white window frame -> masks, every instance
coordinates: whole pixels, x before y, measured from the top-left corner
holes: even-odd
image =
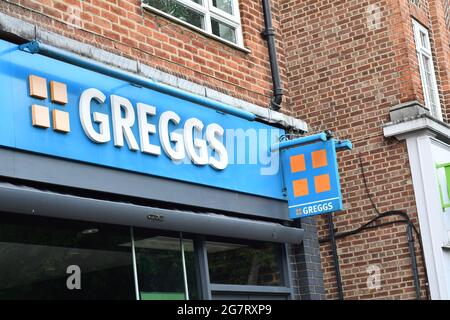
[[[444,0],[444,14],[447,28],[450,29],[450,5],[449,0]]]
[[[198,4],[190,0],[173,0],[188,7],[189,8],[202,14],[204,18],[204,29],[195,26],[171,15],[142,2],[142,7],[175,21],[199,32],[238,48],[247,51],[244,47],[243,40],[241,20],[239,6],[239,0],[232,0],[233,14],[230,14],[213,6],[213,0],[202,0],[202,4]],[[212,33],[211,17],[235,29],[236,42],[229,41]]]
[[[414,37],[418,61],[419,66],[424,98],[426,107],[430,110],[432,116],[442,121],[443,120],[439,94],[436,77],[433,58],[431,48],[428,29],[415,20],[413,18],[413,27]],[[429,69],[431,73],[431,82],[432,83],[428,84],[426,75],[426,71],[424,63],[424,57],[428,58],[429,64]],[[421,34],[425,35],[425,45],[422,44],[422,39]],[[431,101],[433,97],[436,102],[434,109],[431,102]],[[432,87],[434,94],[429,89],[429,87]]]

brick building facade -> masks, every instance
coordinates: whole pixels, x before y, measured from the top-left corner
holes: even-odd
[[[417,201],[406,141],[386,135],[384,128],[390,123],[432,113],[430,103],[424,96],[412,18],[428,29],[443,122],[445,127],[450,115],[450,69],[448,1],[442,0],[370,0],[364,1],[308,0],[302,1],[272,0],[272,11],[284,97],[280,113],[269,110],[272,94],[272,79],[267,44],[261,33],[264,28],[262,1],[239,1],[240,25],[242,29],[242,45],[218,39],[143,7],[141,0],[1,0],[0,7],[4,19],[18,19],[25,22],[29,28],[12,25],[6,20],[0,23],[5,38],[17,42],[35,39],[58,44],[61,48],[102,61],[103,57],[56,39],[55,34],[127,59],[109,60],[109,64],[131,72],[134,65],[127,65],[125,61],[137,61],[137,72],[140,64],[160,70],[159,80],[195,93],[212,97],[240,108],[247,108],[262,116],[264,121],[275,123],[294,133],[301,133],[304,119],[311,134],[331,128],[339,138],[351,139],[355,149],[340,154],[339,160],[345,211],[334,214],[337,235],[356,229],[380,213],[397,210],[406,212],[418,230],[422,231],[422,221],[418,217]],[[416,293],[405,223],[395,223],[399,216],[390,216],[373,223],[384,225],[352,235],[337,238],[337,243],[344,299],[415,299]],[[336,299],[338,295],[334,263],[328,238],[328,225],[324,217],[306,219],[300,223],[306,235],[302,246],[290,246],[289,253],[295,299]],[[421,299],[428,297],[428,280],[423,256],[415,236]],[[369,281],[374,272],[379,274],[379,282],[372,288]],[[429,248],[424,242],[425,251]]]
[[[48,30],[126,57],[137,59],[143,63],[202,85],[208,83],[208,87],[217,88],[235,97],[245,97],[247,101],[265,106],[271,94],[271,79],[267,49],[264,40],[260,35],[263,25],[262,7],[260,2],[241,4],[240,8],[245,46],[251,54],[206,37],[143,8],[140,0],[130,1],[2,1],[2,12],[34,23]],[[282,70],[286,67],[281,63]]]
[[[355,148],[341,157],[340,161],[346,210],[335,215],[335,226],[338,232],[346,232],[360,226],[381,212],[400,210],[406,212],[418,228],[416,203],[406,143],[393,138],[385,138],[382,127],[391,121],[391,115],[396,106],[414,103],[425,106],[412,23],[413,18],[429,30],[443,120],[448,122],[449,29],[445,22],[445,14],[449,3],[442,1],[414,1],[400,0],[396,1],[281,1],[282,26],[288,73],[288,86],[294,115],[305,118],[313,132],[332,128],[340,137],[351,138]],[[367,299],[376,298],[411,299],[416,297],[405,225],[393,224],[372,229],[337,240],[343,286],[344,297],[348,299]],[[337,291],[334,265],[330,251],[330,245],[325,241],[321,246],[322,263],[327,298],[337,298]],[[427,282],[423,258],[417,245],[417,251],[422,298],[427,297]],[[366,283],[372,266],[381,270],[381,282],[379,288],[370,289]],[[328,228],[325,218],[318,218],[319,238],[327,238]],[[396,219],[391,217],[377,223]],[[365,186],[362,169],[367,182]]]
[[[233,16],[213,8],[205,13],[203,18],[211,16],[211,21],[203,20],[205,28],[210,28],[213,22],[221,21],[236,27],[234,31],[235,41],[211,33],[194,26],[199,16],[185,8],[192,6],[195,12],[203,12],[207,6],[214,7],[207,1],[171,1],[174,5],[181,3],[194,20],[192,24],[185,23],[161,10],[154,10],[165,1],[119,0],[84,0],[42,1],[0,1],[0,23],[1,39],[18,45],[34,40],[95,63],[143,77],[178,90],[230,106],[255,115],[262,123],[297,132],[307,131],[307,125],[303,120],[291,117],[289,97],[286,90],[281,111],[270,110],[271,101],[274,94],[267,42],[261,33],[264,29],[263,5],[261,1],[239,1],[238,12],[233,6]],[[315,224],[304,222],[301,228],[306,231],[303,244],[282,249],[289,261],[283,264],[282,271],[269,278],[275,283],[283,282],[286,286],[274,289],[269,293],[278,297],[286,297],[310,299],[320,299],[324,297],[324,292]],[[228,200],[216,198],[206,192],[193,189],[191,194],[186,188],[191,189],[193,185],[185,185],[182,192],[161,190],[163,201],[181,196],[192,211],[201,209],[241,216],[243,212],[258,220],[259,213],[241,201],[243,196],[233,192]],[[190,295],[194,297],[208,299],[217,294],[223,295],[230,291],[229,285],[214,287],[206,273],[204,267],[200,267],[201,277],[201,295]],[[278,201],[268,203],[256,201],[266,220],[279,214],[286,216],[286,203]],[[140,188],[132,191],[123,188],[121,192],[113,191],[114,198],[124,192],[142,201],[142,194],[146,193],[143,199],[155,199],[155,193],[150,190],[157,187],[148,186],[146,192],[142,189],[148,182],[143,180]],[[108,183],[110,173],[96,180],[101,184],[105,181],[108,185],[102,185],[102,190],[136,184],[136,177],[120,178],[120,184]],[[276,41],[281,81],[287,84],[286,69],[282,40],[279,36]],[[34,167],[32,177],[28,173],[21,177],[28,183],[48,181],[45,170]],[[198,238],[199,245],[195,244],[196,261],[201,265],[207,257],[204,253],[205,241]],[[62,172],[52,168],[53,186],[60,185],[62,180],[69,181]],[[258,297],[263,294],[251,287],[248,292],[237,292],[237,297],[246,298]],[[280,30],[280,12],[276,5],[272,7],[274,29]],[[253,276],[248,279],[255,285],[258,278]],[[66,182],[81,192],[75,182]],[[11,173],[1,172],[0,176],[10,177]],[[275,233],[269,232],[267,236],[276,237]],[[87,185],[81,181],[82,189]],[[254,272],[259,273],[257,264]],[[5,298],[9,293],[2,293]]]

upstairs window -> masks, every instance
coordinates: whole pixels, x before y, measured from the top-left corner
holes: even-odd
[[[426,106],[430,111],[432,116],[442,121],[442,115],[437,84],[434,67],[428,30],[417,21],[413,20],[413,26],[415,42],[419,65],[424,97]]]
[[[221,40],[238,46],[243,47],[242,33],[239,10],[238,0],[142,0],[143,7],[162,15],[175,20],[197,30],[210,35]]]
[[[449,0],[444,0],[444,14],[447,28],[450,29],[450,4]]]

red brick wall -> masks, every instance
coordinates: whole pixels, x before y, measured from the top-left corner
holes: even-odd
[[[389,109],[400,103],[413,100],[423,100],[412,31],[411,15],[429,24],[428,2],[423,0],[420,9],[406,0],[395,1],[381,0],[318,0],[294,1],[283,0],[281,4],[288,75],[288,90],[293,103],[293,114],[305,119],[314,132],[332,128],[340,138],[350,138],[354,144],[354,150],[339,153],[339,158],[343,197],[346,210],[335,215],[335,225],[338,233],[355,229],[377,215],[367,195],[359,163],[361,157],[367,178],[367,186],[379,211],[400,210],[406,211],[418,227],[416,207],[406,145],[393,139],[384,139],[382,125],[389,122]],[[386,299],[415,299],[415,292],[406,236],[406,226],[401,223],[377,228],[337,240],[345,299],[381,298]],[[333,299],[338,297],[332,257],[329,244],[325,242],[321,247],[322,264],[327,297]],[[381,273],[381,287],[377,290],[368,288],[368,268],[372,265],[379,266]],[[424,265],[416,242],[422,293],[425,297]],[[327,238],[328,230],[324,217],[319,217],[319,238]],[[389,217],[380,222],[397,220]]]
[[[252,53],[246,53],[231,47],[141,8],[141,0],[1,0],[0,11],[38,25],[49,30],[133,59],[200,84],[204,84],[220,91],[262,106],[268,106],[272,95],[272,84],[266,41],[260,36],[264,26],[261,0],[240,1],[240,11],[242,20],[244,44]],[[82,28],[73,28],[70,24],[72,12],[80,13],[81,20],[77,21]],[[274,24],[277,29],[279,25],[279,16],[274,5]],[[284,62],[280,64],[284,83],[286,80]],[[283,47],[279,39],[279,54],[283,57]],[[289,111],[290,106],[287,102],[284,106],[285,113]]]

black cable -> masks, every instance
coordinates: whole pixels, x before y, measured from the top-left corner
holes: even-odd
[[[412,227],[419,239],[420,239],[420,234],[406,213],[402,211],[388,211],[373,218],[368,222],[357,228],[353,230],[345,232],[335,234],[335,238],[343,238],[348,236],[355,235],[365,230],[372,229],[396,223],[411,223]],[[375,222],[381,219],[390,216],[401,216],[406,219],[391,221],[371,226]],[[329,241],[328,236],[319,240],[320,244],[321,243]]]
[[[350,231],[339,233],[334,234],[335,239],[343,238],[357,234],[364,231],[373,229],[397,223],[404,223],[411,227],[416,234],[419,241],[419,245],[422,257],[424,257],[423,245],[421,241],[420,234],[406,213],[402,211],[388,211],[377,216],[371,219],[370,221],[355,229]],[[380,224],[372,225],[375,222],[383,218],[390,217],[392,216],[400,216],[404,218],[404,219],[385,222]],[[329,237],[325,237],[318,240],[320,244],[331,241]],[[426,290],[426,296],[429,300],[429,292],[430,291]],[[413,264],[415,259],[412,255],[411,257]],[[414,281],[417,282],[416,276]],[[420,290],[417,287],[416,291]],[[413,266],[416,268],[418,266]]]
[[[362,163],[361,153],[358,153],[359,162],[362,175],[366,193],[372,205],[372,206],[378,215],[380,215],[381,214],[374,202],[369,190],[366,177],[364,170],[364,167]]]
[[[349,236],[357,234],[366,230],[378,228],[397,223],[405,223],[409,226],[407,228],[408,244],[413,272],[417,298],[420,299],[420,285],[416,258],[415,254],[414,239],[410,230],[412,229],[418,238],[419,246],[422,258],[425,259],[423,245],[421,240],[420,233],[406,212],[394,210],[381,213],[376,206],[368,187],[367,181],[360,152],[358,155],[363,181],[367,195],[373,208],[377,214],[377,216],[373,218],[368,222],[353,230],[341,233],[333,233],[327,238],[321,238],[318,243],[322,243],[330,241],[336,246],[335,239],[343,238]],[[405,219],[399,220],[391,221],[375,225],[371,225],[380,219],[391,216],[400,216]],[[427,284],[426,296],[428,300],[429,298],[428,281],[426,271],[426,265],[425,267],[425,276]],[[339,261],[335,259],[335,266],[336,270],[339,270]],[[338,289],[340,290],[341,281],[337,281]]]
[[[364,170],[364,167],[362,161],[361,153],[358,153],[359,162],[362,175],[366,193],[372,205],[372,206],[378,215],[380,215],[380,212],[374,202],[371,194],[368,187],[367,180]],[[420,251],[423,261],[425,261],[425,257],[424,252],[422,240],[419,232],[414,224],[409,217],[406,212],[403,212],[402,214],[406,217],[404,218],[411,222],[410,223],[418,239]],[[427,299],[429,299],[428,276],[427,275],[426,266],[424,262],[425,274],[426,284],[427,288],[426,293]]]
[[[381,214],[374,202],[372,196],[368,187],[367,180],[364,170],[364,166],[362,162],[362,160],[361,153],[358,153],[358,157],[362,176],[366,193],[370,201],[372,206],[378,215],[379,217]],[[420,240],[420,234],[414,224],[412,224],[414,230],[416,234],[419,238]],[[410,220],[409,216],[404,212],[400,211],[396,212],[401,212],[405,217],[406,219]]]
[[[363,231],[365,231],[383,227],[385,226],[392,225],[398,223],[408,223],[408,220],[405,220],[401,219],[403,220],[388,221],[390,222],[381,223],[376,225],[364,227],[357,231],[357,229],[351,231],[335,234],[335,238],[338,239],[344,238],[353,235],[355,235]],[[322,243],[329,242],[329,237],[326,237],[319,239],[319,243]]]
[[[356,234],[369,227],[372,228],[376,228],[380,226],[381,225],[369,226],[373,223],[382,218],[388,217],[391,216],[397,216],[399,215],[405,218],[404,222],[405,221],[407,222],[411,221],[409,217],[405,212],[401,211],[388,211],[386,212],[381,214],[373,218],[369,221],[361,226],[353,230],[337,234],[336,233],[336,237],[344,237]],[[324,241],[328,239],[329,238],[323,238]],[[414,228],[416,231],[418,230]],[[402,221],[404,220],[399,220]]]

